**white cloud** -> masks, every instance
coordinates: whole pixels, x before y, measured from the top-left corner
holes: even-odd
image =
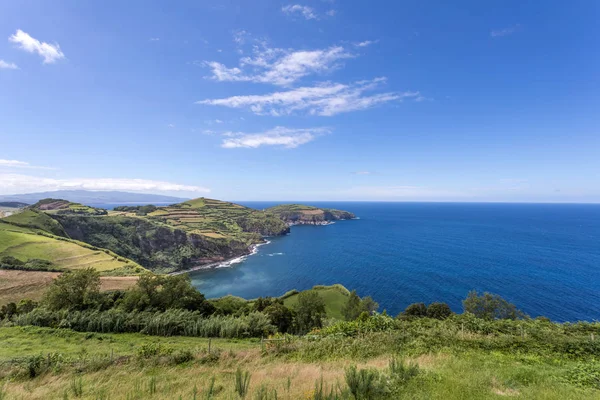
[[[337,13],[338,12],[334,9],[332,9],[328,11],[327,10],[326,15],[327,15],[332,17],[336,15]]]
[[[31,165],[30,163],[22,161],[14,160],[12,160],[0,159],[0,168],[20,168],[41,169],[55,169],[55,168],[39,166]]]
[[[372,172],[368,171],[357,171],[352,173],[355,175],[369,175],[373,174]]]
[[[148,192],[192,192],[207,193],[211,191],[206,188],[198,186],[183,185],[169,182],[139,179],[113,179],[109,178],[97,179],[81,178],[83,179],[58,179],[18,174],[0,174],[0,191],[6,194],[13,193],[23,193],[35,191],[47,191],[72,189],[91,190],[118,190]]]
[[[297,129],[278,126],[270,130],[259,133],[227,132],[224,135],[229,137],[223,140],[222,148],[257,148],[263,146],[279,146],[287,148],[294,148],[307,143],[313,140],[319,135],[329,133],[329,129],[325,128],[313,128]]]
[[[9,41],[14,43],[24,50],[31,53],[37,53],[44,59],[43,63],[53,63],[58,60],[65,58],[65,56],[60,49],[60,47],[57,43],[53,44],[42,42],[32,37],[27,33],[19,29],[15,34],[9,37]]]
[[[149,38],[151,39],[149,40],[153,42],[160,41],[160,38],[156,37],[154,38]]]
[[[378,42],[378,40],[373,41],[369,40],[366,40],[361,42],[355,43],[355,46],[360,47],[367,47]]]
[[[288,15],[292,15],[299,14],[303,16],[306,20],[314,19],[318,19],[318,17],[312,8],[307,6],[304,6],[297,4],[293,5],[289,5],[282,7],[282,12]]]
[[[422,95],[418,92],[389,92],[372,95],[365,95],[365,92],[375,89],[385,82],[385,78],[377,78],[369,81],[361,81],[349,84],[332,83],[328,82],[310,87],[302,87],[282,92],[278,92],[262,95],[235,96],[221,99],[208,99],[196,102],[198,104],[247,109],[258,115],[269,115],[276,116],[293,114],[300,111],[305,112],[311,115],[330,116],[341,113],[366,109],[392,101],[400,101],[406,98],[417,98]]]
[[[0,69],[11,69],[15,70],[20,68],[16,65],[17,64],[6,62],[4,60],[0,59]]]
[[[253,56],[240,58],[239,67],[230,68],[216,61],[204,62],[212,71],[212,79],[219,81],[246,81],[271,84],[283,86],[289,85],[310,74],[327,72],[335,69],[340,66],[339,61],[345,59],[355,57],[342,47],[334,46],[323,49],[294,51],[268,47],[263,43],[259,46],[255,46]]]
[[[490,32],[490,36],[493,37],[501,37],[510,35],[516,32],[520,29],[520,25],[516,25],[514,26],[497,30],[493,30]]]
[[[233,38],[234,42],[238,45],[242,45],[246,42],[246,38],[251,35],[246,31],[244,30],[238,30],[233,32]]]

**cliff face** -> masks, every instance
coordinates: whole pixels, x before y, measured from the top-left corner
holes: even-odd
[[[54,215],[61,224],[69,236],[73,239],[88,243],[95,246],[108,249],[118,254],[131,259],[145,267],[158,272],[169,272],[189,268],[246,254],[249,248],[249,242],[208,237],[191,233],[141,218],[116,216],[112,217],[94,217]]]
[[[282,220],[289,225],[326,225],[338,220],[356,219],[355,214],[345,211],[333,209],[320,208],[302,205],[282,205],[270,208],[265,211],[275,214]]]

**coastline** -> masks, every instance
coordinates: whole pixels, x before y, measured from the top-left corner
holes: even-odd
[[[166,275],[178,275],[196,271],[217,269],[218,268],[227,268],[235,264],[242,263],[248,256],[254,255],[258,253],[258,248],[271,242],[266,239],[264,243],[259,243],[249,246],[247,253],[227,259],[206,264],[196,266],[183,270],[171,272]]]

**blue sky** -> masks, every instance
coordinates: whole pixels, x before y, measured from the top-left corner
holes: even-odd
[[[0,194],[75,188],[144,191],[194,197],[205,196],[230,200],[324,200],[600,202],[599,2],[589,1],[427,1],[180,1],[174,2],[53,0],[0,2]]]

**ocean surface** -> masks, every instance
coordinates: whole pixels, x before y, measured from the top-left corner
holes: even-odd
[[[389,313],[395,315],[412,302],[446,301],[454,311],[462,311],[461,301],[470,290],[487,291],[501,295],[532,316],[543,315],[557,321],[600,320],[600,205],[566,204],[384,203],[343,202],[311,202],[312,205],[342,209],[355,213],[361,219],[339,222],[326,226],[293,226],[288,236],[269,238],[270,243],[259,247],[256,254],[218,268],[191,273],[193,284],[209,298],[231,294],[247,298],[262,296],[278,296],[291,289],[308,289],[315,285],[340,283],[362,296],[371,295]],[[261,209],[280,203],[262,202],[240,202],[246,206]]]

